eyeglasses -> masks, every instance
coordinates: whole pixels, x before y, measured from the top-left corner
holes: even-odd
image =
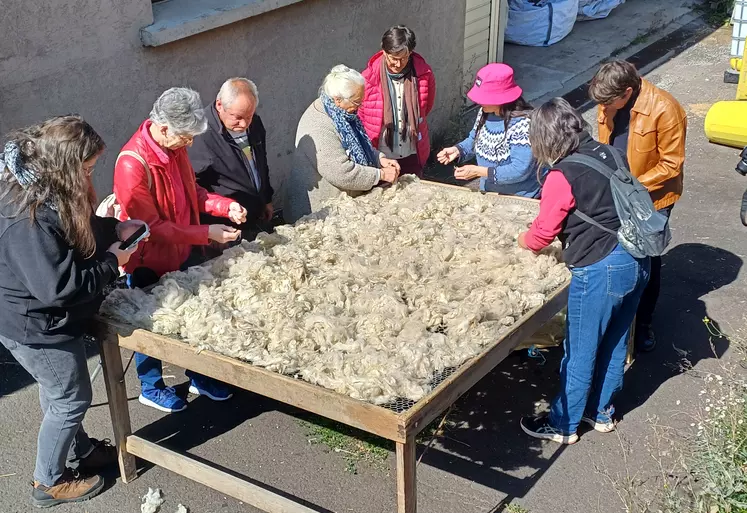
[[[405,51],[404,53],[397,56],[389,54],[385,54],[386,61],[390,64],[395,65],[402,65],[407,63],[409,59],[410,55],[410,51]]]

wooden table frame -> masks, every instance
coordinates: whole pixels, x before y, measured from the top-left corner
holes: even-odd
[[[101,357],[121,476],[124,483],[129,483],[138,477],[135,457],[139,457],[270,513],[315,513],[313,509],[247,481],[133,435],[131,424],[120,348],[136,351],[223,382],[396,442],[397,513],[415,513],[417,501],[416,472],[416,436],[502,361],[526,338],[532,335],[567,304],[568,285],[555,292],[545,304],[532,310],[518,320],[508,333],[488,347],[478,356],[466,362],[422,399],[402,413],[351,398],[309,383],[273,372],[209,351],[198,352],[186,343],[106,319],[98,319],[95,332],[101,343]],[[502,201],[514,203],[539,202],[520,198],[500,197]],[[437,184],[466,193],[472,193],[466,188]]]
[[[532,335],[564,307],[567,301],[567,286],[559,290],[543,305],[531,311],[516,323],[510,332],[490,346],[481,354],[465,363],[424,398],[400,415],[386,408],[351,398],[312,384],[276,373],[209,351],[196,352],[194,348],[183,342],[108,320],[100,320],[97,326],[97,336],[101,342],[101,357],[121,476],[125,484],[137,478],[136,456],[196,481],[270,513],[310,513],[314,510],[256,485],[143,439],[132,434],[124,373],[120,348],[136,351],[219,380],[226,383],[388,439],[396,443],[397,513],[416,513],[416,435],[447,409],[460,397],[505,359],[522,340]]]

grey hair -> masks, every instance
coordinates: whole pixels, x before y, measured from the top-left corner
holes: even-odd
[[[166,125],[175,135],[188,135],[193,136],[203,134],[207,129],[207,122],[199,93],[189,88],[176,87],[166,90],[154,103],[150,115],[150,120],[159,125]]]
[[[346,100],[350,98],[354,95],[357,88],[365,86],[365,79],[359,72],[344,65],[340,64],[332,68],[325,78],[320,90],[320,94],[323,93],[332,98],[337,98]]]
[[[246,78],[240,77],[233,77],[225,81],[221,87],[217,96],[217,99],[221,101],[223,105],[230,106],[242,92],[248,92],[255,100],[255,106],[259,104],[258,88],[254,82]]]
[[[553,98],[531,113],[529,139],[532,151],[540,167],[553,165],[578,149],[583,133],[589,130],[589,126],[580,114],[564,98]]]

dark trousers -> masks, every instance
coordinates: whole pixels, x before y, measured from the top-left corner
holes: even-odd
[[[647,327],[652,324],[653,316],[660,292],[661,280],[661,269],[662,261],[661,257],[652,257],[649,282],[641,298],[636,316],[636,325],[639,327]],[[669,206],[658,211],[669,218],[674,205]]]
[[[413,174],[422,179],[423,173],[423,168],[420,164],[419,159],[417,154],[415,154],[401,159],[397,159],[397,161],[400,165],[401,170],[400,173],[401,175],[408,174]]]

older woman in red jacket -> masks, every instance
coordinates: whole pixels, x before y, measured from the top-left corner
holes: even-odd
[[[222,244],[234,241],[241,235],[240,231],[222,224],[200,225],[200,213],[226,218],[237,225],[246,221],[246,210],[233,200],[208,192],[196,184],[196,176],[188,158],[187,149],[195,136],[205,132],[207,124],[199,94],[187,88],[172,88],[163,93],[155,103],[148,119],[144,121],[123,148],[115,166],[114,181],[114,193],[121,207],[121,217],[144,220],[151,230],[148,242],[142,243],[125,267],[128,277],[128,284],[133,287],[145,287],[158,281],[159,277],[166,273],[183,269],[194,263],[190,257],[194,246],[207,246],[212,240]],[[175,394],[173,387],[166,387],[162,378],[161,361],[136,352],[136,365],[141,384],[140,403],[167,412],[181,411],[187,407],[186,402]],[[191,378],[190,393],[207,396],[214,400],[227,400],[232,395],[225,385],[188,371],[187,375]]]
[[[416,36],[407,26],[395,26],[386,31],[382,38],[382,50],[370,59],[367,67],[362,73],[366,81],[365,96],[357,112],[374,146],[388,158],[398,160],[402,174],[410,173],[421,177],[430,152],[429,130],[426,119],[435,102],[436,86],[433,72],[422,56],[415,52]]]

